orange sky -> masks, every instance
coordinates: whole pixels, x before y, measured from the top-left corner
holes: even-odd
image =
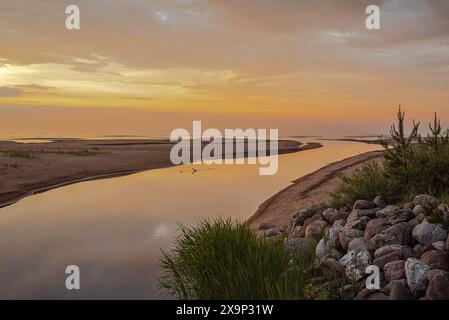
[[[202,120],[209,126],[228,127],[243,126],[279,128],[283,134],[332,134],[379,133],[392,120],[398,104],[404,105],[410,116],[428,121],[437,110],[445,122],[449,122],[449,2],[436,0],[363,1],[357,0],[332,1],[250,0],[157,0],[99,1],[23,0],[0,2],[0,136],[27,135],[168,134],[174,127],[191,125],[191,120]],[[365,6],[377,3],[381,8],[381,31],[370,31],[365,28]],[[81,10],[81,31],[65,30],[65,6],[77,3]]]

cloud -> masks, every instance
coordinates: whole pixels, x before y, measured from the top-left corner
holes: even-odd
[[[4,87],[0,87],[0,97],[17,97],[21,95],[21,90],[17,88]]]

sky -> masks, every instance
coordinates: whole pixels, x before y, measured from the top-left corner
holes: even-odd
[[[449,1],[445,0],[323,0],[319,1],[297,0],[22,0],[0,2],[0,136],[39,136],[52,135],[75,136],[110,134],[168,135],[175,128],[191,126],[192,120],[202,120],[204,126],[222,128],[279,128],[282,135],[313,135],[377,134],[386,132],[400,103],[410,116],[427,123],[437,111],[444,123],[449,121]],[[81,29],[69,31],[65,27],[65,8],[72,4],[78,5],[81,12]],[[379,5],[381,12],[381,30],[369,30],[365,27],[366,7],[371,4]]]

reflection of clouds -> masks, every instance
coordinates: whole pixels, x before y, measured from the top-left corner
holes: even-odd
[[[166,237],[168,234],[168,230],[166,225],[164,224],[159,224],[155,229],[153,233],[153,238],[156,239],[160,239]]]

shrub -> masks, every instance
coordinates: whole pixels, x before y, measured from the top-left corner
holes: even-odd
[[[417,194],[426,193],[439,197],[449,195],[449,130],[444,131],[436,114],[433,123],[429,124],[430,133],[424,138],[418,134],[419,124],[414,122],[410,135],[405,134],[404,126],[405,113],[399,109],[397,126],[392,124],[390,131],[391,139],[383,139],[383,144],[386,150],[383,161],[378,164],[368,164],[355,171],[351,176],[342,178],[342,183],[332,195],[333,205],[340,206],[350,204],[358,199],[371,199],[379,194],[388,201],[395,202],[407,200]]]
[[[257,236],[245,224],[229,220],[217,219],[212,221],[208,220],[201,221],[198,225],[191,227],[180,226],[180,234],[175,243],[174,249],[170,252],[164,252],[161,261],[163,273],[159,280],[161,288],[165,289],[171,294],[181,299],[224,299],[228,300],[253,299],[299,299],[305,297],[305,289],[314,272],[312,267],[314,260],[313,254],[298,251],[292,258],[288,255],[284,247],[284,241],[280,239],[273,240]]]

